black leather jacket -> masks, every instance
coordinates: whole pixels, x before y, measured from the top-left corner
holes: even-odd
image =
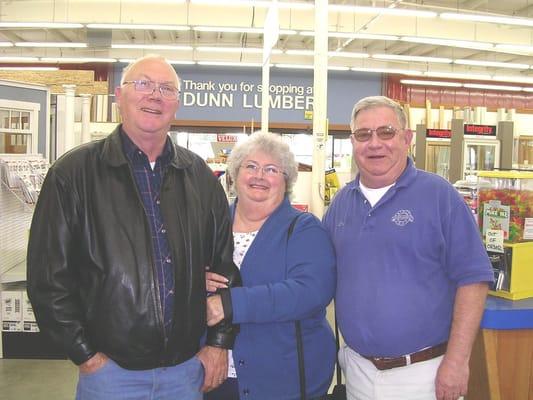
[[[27,265],[28,292],[40,329],[62,345],[68,357],[79,365],[101,351],[127,369],[147,369],[178,364],[190,358],[199,350],[201,339],[206,331],[206,308],[205,265],[230,278],[233,284],[240,284],[239,272],[232,261],[233,246],[227,201],[221,186],[203,160],[193,153],[178,146],[173,146],[173,159],[165,174],[161,189],[161,208],[167,230],[167,238],[172,251],[176,285],[173,328],[170,336],[165,338],[155,272],[152,260],[152,244],[149,224],[129,165],[123,152],[118,127],[108,138],[81,146],[58,159],[49,170],[41,191],[32,222],[29,242]],[[227,348],[233,345],[236,327],[222,323],[207,331],[207,344]]]

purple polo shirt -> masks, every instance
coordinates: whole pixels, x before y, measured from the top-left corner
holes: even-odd
[[[455,295],[458,287],[479,282],[489,282],[493,280],[492,268],[471,212],[458,192],[446,181],[437,175],[417,170],[409,158],[407,167],[394,186],[390,188],[373,208],[366,199],[359,188],[359,177],[345,186],[335,197],[324,218],[324,223],[332,238],[337,254],[337,289],[335,301],[339,326],[346,343],[353,349],[363,355],[392,357],[409,353],[447,341],[450,329]]]

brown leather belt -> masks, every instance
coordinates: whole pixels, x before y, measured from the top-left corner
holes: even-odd
[[[429,360],[445,354],[447,347],[447,342],[445,342],[435,346],[429,347],[407,355],[396,357],[382,357],[362,356],[371,361],[378,370],[386,370],[394,368],[406,366],[415,363]]]

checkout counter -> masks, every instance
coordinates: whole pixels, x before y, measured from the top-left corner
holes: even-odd
[[[533,217],[533,171],[480,171],[477,176],[485,183],[478,187],[478,220],[494,273],[494,281],[487,299],[479,333],[474,344],[470,364],[470,376],[467,400],[533,400]]]
[[[470,375],[468,395],[465,400],[524,400],[533,399],[533,298],[514,301],[488,295],[485,310],[481,323],[481,328],[473,348],[470,364]]]

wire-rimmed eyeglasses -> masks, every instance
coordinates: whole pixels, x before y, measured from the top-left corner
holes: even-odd
[[[174,100],[178,99],[179,95],[179,90],[173,86],[169,84],[163,83],[157,83],[150,80],[144,79],[137,80],[125,81],[124,80],[123,84],[133,84],[135,91],[140,93],[153,94],[154,90],[158,89],[162,97],[169,100]]]
[[[242,163],[241,167],[244,171],[250,175],[257,176],[262,171],[265,176],[273,177],[277,176],[281,174],[286,176],[286,173],[279,167],[275,165],[271,164],[260,166],[259,164],[252,162],[247,162],[243,164]]]
[[[352,134],[356,141],[361,142],[365,142],[371,139],[373,132],[375,132],[378,138],[384,140],[389,140],[393,138],[397,134],[399,130],[391,125],[387,125],[385,126],[381,126],[375,129],[363,128],[355,129]]]

